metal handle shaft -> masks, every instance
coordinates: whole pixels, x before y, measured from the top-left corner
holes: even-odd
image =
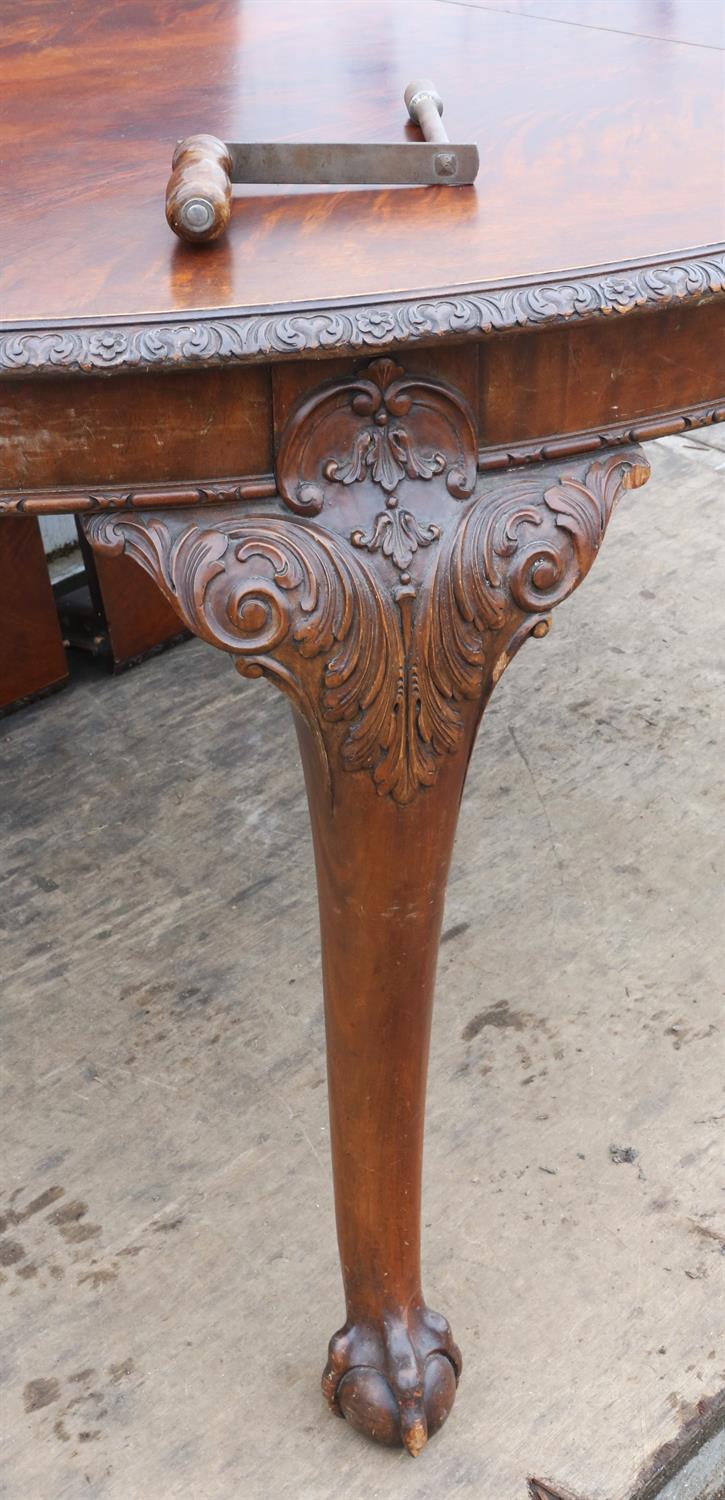
[[[432,142],[449,142],[447,132],[441,120],[443,104],[434,84],[428,80],[418,80],[408,85],[405,91],[404,99],[411,120],[418,125],[425,140]]]

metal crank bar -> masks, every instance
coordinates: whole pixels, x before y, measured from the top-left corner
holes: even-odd
[[[479,168],[479,156],[476,144],[451,144],[441,120],[443,104],[433,84],[422,80],[408,85],[404,97],[409,115],[425,137],[422,142],[378,143],[225,143],[210,135],[198,134],[177,142],[166,194],[166,218],[174,233],[190,242],[208,242],[221,236],[230,220],[232,183],[434,186],[457,186],[473,184]]]

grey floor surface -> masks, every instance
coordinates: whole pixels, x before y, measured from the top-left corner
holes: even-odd
[[[116,680],[87,681],[0,724],[4,1231],[0,1241],[2,1500],[449,1500],[527,1500],[529,1475],[578,1500],[631,1500],[680,1434],[710,1410],[725,1385],[725,1046],[723,1038],[723,666],[725,659],[725,456],[720,435],[701,433],[651,446],[652,482],[623,502],[590,580],[557,614],[548,640],[529,643],[498,690],[474,752],[450,887],[432,1050],[426,1166],[425,1284],[430,1303],[448,1314],[464,1353],[464,1375],[450,1423],[417,1461],[370,1446],[324,1410],[318,1384],[327,1338],[342,1319],[329,1168],[316,907],[305,800],[285,701],[263,683],[243,684],[222,655],[195,641]],[[665,1500],[714,1498],[718,1484],[689,1470]]]

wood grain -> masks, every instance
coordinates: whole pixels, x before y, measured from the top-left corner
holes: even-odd
[[[707,306],[693,308],[673,307],[654,315],[643,315],[633,324],[615,318],[579,327],[569,325],[540,332],[527,330],[480,345],[480,447],[521,442],[590,429],[632,425],[687,408],[725,400],[725,301],[724,297]]]
[[[68,668],[39,525],[32,517],[18,517],[3,523],[0,535],[0,711],[62,685],[68,679]]]
[[[409,295],[438,288],[496,285],[508,277],[538,278],[587,265],[625,266],[642,257],[664,257],[725,240],[722,199],[711,189],[720,172],[720,61],[715,50],[425,0],[417,4],[414,30],[397,0],[316,0],[303,8],[289,0],[220,0],[139,6],[82,1],[70,11],[56,0],[11,9],[3,34],[3,261],[0,290],[4,323],[234,308],[287,307],[323,300]],[[179,244],[164,221],[164,192],[176,139],[205,129],[224,139],[401,139],[406,131],[403,91],[412,76],[433,71],[444,99],[449,133],[478,141],[483,165],[475,188],[324,192],[250,190],[234,199],[230,229],[223,240],[203,250]],[[657,13],[653,0],[638,15]]]
[[[32,381],[16,379],[0,383],[0,484],[4,490],[51,490],[62,508],[62,489],[68,486],[139,488],[168,484],[180,479],[268,474],[273,466],[271,380],[269,371],[256,368],[222,371],[218,369],[178,372],[170,377],[159,373],[115,375],[113,381],[98,375],[79,380]]]

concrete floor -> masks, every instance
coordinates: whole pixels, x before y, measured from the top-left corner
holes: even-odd
[[[672,1444],[709,1412],[717,1451],[717,1399],[725,1384],[725,1046],[723,1040],[722,666],[725,622],[722,434],[705,432],[651,446],[652,482],[624,501],[590,580],[557,614],[548,640],[527,645],[496,694],[474,753],[450,888],[432,1051],[426,1168],[425,1286],[432,1305],[447,1312],[464,1353],[464,1375],[450,1423],[418,1461],[370,1446],[324,1410],[318,1386],[328,1336],[342,1320],[329,1169],[316,907],[305,801],[285,701],[263,683],[242,684],[223,656],[195,641],[118,679],[92,679],[1,724],[2,815],[4,1235],[1,1239],[3,1500],[449,1500],[527,1500],[529,1475],[575,1500],[715,1499],[717,1467],[672,1478]]]

